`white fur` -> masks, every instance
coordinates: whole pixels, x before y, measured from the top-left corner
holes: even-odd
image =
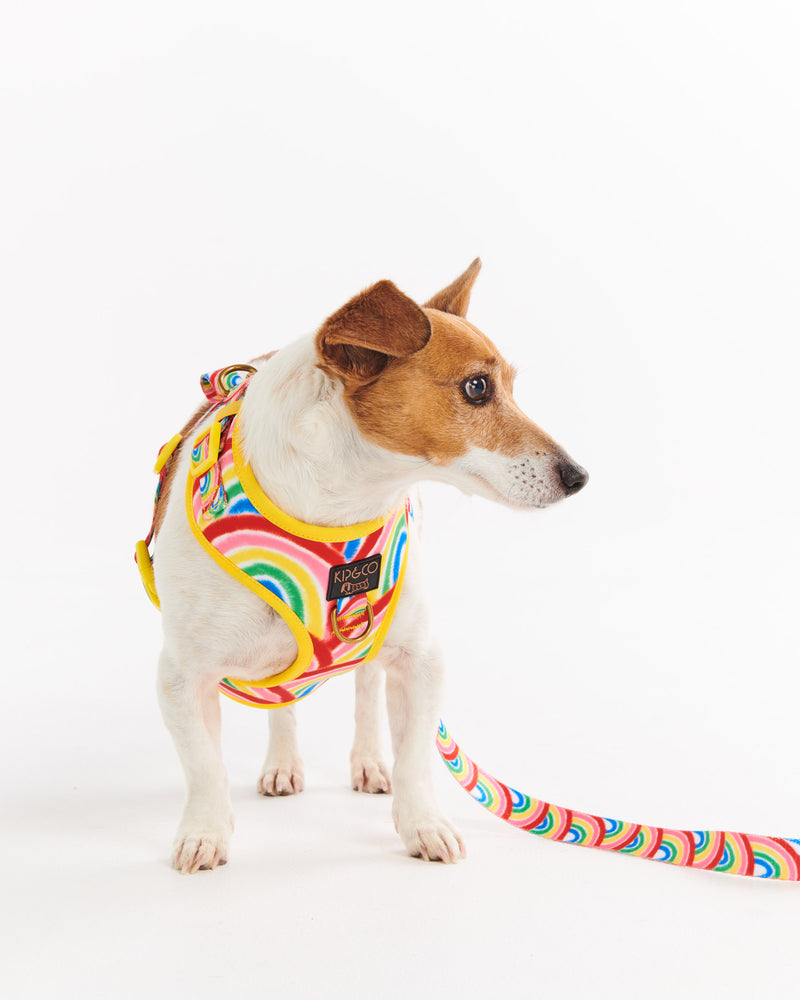
[[[478,495],[491,500],[522,509],[543,508],[563,498],[565,494],[558,470],[558,461],[564,458],[563,452],[543,454],[539,452],[511,457],[473,446],[442,470],[441,480],[457,486],[465,493]]]
[[[159,664],[158,688],[162,712],[185,769],[187,798],[173,849],[173,865],[185,873],[226,862],[233,821],[227,778],[220,753],[218,683],[225,675],[254,680],[269,677],[287,668],[296,659],[297,645],[287,625],[267,604],[217,566],[192,537],[184,509],[183,494],[188,472],[189,449],[183,449],[154,556],[156,585],[161,600],[165,640]],[[375,518],[397,506],[420,478],[435,478],[515,505],[540,506],[559,498],[543,467],[541,484],[521,485],[513,470],[530,455],[514,461],[474,449],[448,469],[387,451],[364,440],[349,413],[340,384],[318,370],[314,339],[310,336],[280,351],[253,376],[240,411],[244,450],[260,485],[277,506],[301,521],[322,525],[348,525]],[[440,810],[433,793],[431,769],[443,669],[442,658],[431,627],[421,579],[418,518],[411,529],[406,580],[388,636],[375,663],[356,670],[356,734],[350,761],[353,786],[364,791],[393,791],[393,818],[409,854],[452,862],[464,856],[463,841]],[[292,708],[270,710],[270,746],[257,786],[264,795],[289,794],[303,790],[303,772]],[[381,756],[378,717],[381,677],[384,673],[394,759],[391,778]]]

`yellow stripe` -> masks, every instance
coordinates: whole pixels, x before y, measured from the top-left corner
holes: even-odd
[[[193,478],[188,475],[185,496],[185,505],[189,525],[196,539],[217,564],[273,608],[281,617],[289,627],[298,645],[298,654],[293,664],[288,668],[280,673],[260,681],[250,681],[230,677],[231,682],[246,688],[252,685],[275,687],[295,679],[303,674],[313,660],[313,644],[308,631],[292,609],[216,550],[207,540],[195,521],[192,502]]]
[[[267,561],[286,572],[298,585],[303,595],[308,618],[306,627],[310,633],[322,638],[325,630],[323,611],[319,605],[317,584],[312,575],[300,564],[284,554],[269,550]],[[247,561],[258,562],[264,561],[265,557],[264,549],[257,547],[239,549],[235,554],[235,562],[230,560],[235,566]]]

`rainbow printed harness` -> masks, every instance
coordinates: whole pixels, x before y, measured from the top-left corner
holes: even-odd
[[[261,708],[274,708],[299,701],[333,676],[351,670],[377,656],[390,625],[401,590],[406,565],[411,507],[408,498],[403,506],[381,518],[347,527],[324,527],[301,523],[277,508],[263,492],[242,452],[239,423],[235,420],[250,378],[248,370],[228,368],[203,376],[200,384],[215,406],[201,417],[206,426],[193,440],[185,497],[186,518],[196,539],[218,565],[272,607],[289,626],[298,644],[298,656],[287,670],[257,682],[225,677],[219,686],[223,694],[239,702]],[[137,560],[149,595],[157,601],[148,547],[152,534],[137,546]],[[155,471],[162,473],[168,459],[181,439],[177,434],[160,452]]]

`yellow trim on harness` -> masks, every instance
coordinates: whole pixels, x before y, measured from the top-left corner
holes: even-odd
[[[164,445],[163,445],[159,452],[153,469],[154,473],[159,474],[166,463],[182,440],[182,435],[177,433]]]
[[[332,527],[307,524],[295,519],[275,506],[262,490],[244,456],[241,439],[241,430],[238,421],[233,426],[232,443],[234,467],[244,490],[253,506],[267,519],[289,533],[299,537],[322,542],[336,542],[349,541],[364,537],[379,529],[394,515],[392,511],[383,516],[370,521],[344,527]]]
[[[193,448],[207,440],[209,449],[196,464],[191,462],[185,490],[185,509],[191,531],[202,547],[218,565],[271,607],[288,626],[298,646],[297,656],[289,668],[275,675],[256,680],[228,677],[230,681],[245,688],[261,686],[275,688],[295,680],[306,672],[314,657],[314,647],[308,628],[287,604],[224,556],[206,539],[194,518],[193,499],[194,485],[197,477],[208,471],[218,459],[222,420],[239,412],[241,401],[235,400],[215,412],[211,421],[194,439]],[[339,542],[359,539],[379,529],[394,516],[395,511],[370,521],[344,527],[331,527],[312,525],[296,520],[275,506],[263,492],[243,455],[239,422],[234,420],[232,431],[232,452],[235,469],[244,490],[252,504],[263,516],[289,533],[311,540],[325,542]],[[361,660],[366,663],[377,656],[394,615],[405,577],[410,545],[406,545],[394,590],[380,627],[376,633],[359,637],[352,655],[357,658],[360,648],[371,643],[370,653]],[[160,609],[160,602],[156,592],[152,562],[146,543],[141,541],[136,544],[136,560],[145,589],[153,604]],[[182,439],[178,433],[159,452],[156,472],[161,470]],[[252,707],[269,708],[283,708],[285,703],[249,703]],[[322,634],[325,625],[316,622],[315,634]],[[374,599],[377,591],[370,591],[365,597]]]
[[[363,644],[367,642],[373,643],[370,653],[362,659],[362,663],[371,662],[381,650],[382,644],[394,616],[406,573],[409,546],[407,545],[393,595],[384,615],[383,623],[378,631],[364,640]],[[297,661],[292,666],[281,674],[259,680],[246,680],[235,678],[229,678],[233,683],[248,687],[274,687],[292,680],[304,672],[308,664],[292,676],[288,676],[289,671],[294,671]],[[290,609],[280,601],[280,608],[273,601],[273,595],[262,586],[260,596],[279,612],[297,637],[291,622],[282,609],[293,615]],[[296,703],[299,699],[285,703],[247,702],[247,707],[262,709],[279,709]],[[235,694],[221,688],[221,693],[230,699],[241,703]],[[226,571],[241,579],[234,571],[233,565],[227,562],[225,566]],[[358,648],[352,655],[358,656]],[[305,636],[310,640],[306,631]],[[221,558],[216,561],[221,563]]]
[[[142,582],[149,598],[156,608],[160,610],[160,601],[157,594],[155,584],[153,567],[147,544],[143,539],[136,543],[135,550],[135,558]]]
[[[207,540],[195,521],[192,500],[194,478],[188,475],[185,493],[185,507],[190,529],[203,548],[218,565],[276,611],[283,619],[291,631],[298,645],[298,654],[294,662],[290,667],[278,674],[267,678],[270,687],[279,686],[300,676],[313,660],[313,645],[309,634],[302,622],[290,607],[217,551]],[[244,685],[256,684],[260,682],[236,678],[229,678],[234,682]]]

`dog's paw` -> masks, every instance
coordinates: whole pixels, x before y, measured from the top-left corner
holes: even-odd
[[[193,874],[201,870],[212,870],[227,863],[229,854],[230,831],[208,829],[191,831],[180,829],[174,842],[171,858],[172,867],[183,874]]]
[[[371,793],[391,793],[391,779],[389,766],[377,757],[370,754],[353,751],[351,755],[351,780],[352,788],[357,791]]]
[[[455,863],[466,858],[466,849],[461,835],[444,816],[430,815],[403,822],[396,823],[397,829],[409,855],[427,861],[440,861],[446,863]]]
[[[259,793],[266,796],[286,796],[302,792],[304,788],[304,774],[302,762],[298,760],[265,765],[257,783],[257,788]]]

